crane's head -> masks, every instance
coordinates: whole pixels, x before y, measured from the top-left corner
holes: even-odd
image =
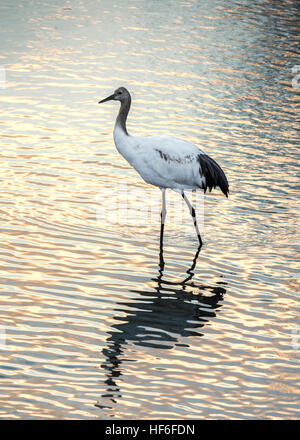
[[[98,104],[103,103],[112,100],[116,100],[122,102],[130,99],[130,95],[127,89],[123,87],[118,87],[120,88],[116,89],[114,93],[106,98],[98,102],[100,103]]]

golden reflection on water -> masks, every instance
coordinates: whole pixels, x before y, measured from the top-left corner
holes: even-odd
[[[183,2],[162,4],[159,12],[143,1],[130,6],[119,1],[115,9],[106,1],[98,4],[90,1],[63,8],[57,2],[43,3],[16,11],[16,2],[2,7],[1,26],[8,40],[0,55],[7,72],[7,89],[0,89],[3,112],[0,123],[2,142],[0,168],[2,193],[1,287],[2,327],[6,334],[6,347],[1,347],[0,416],[6,418],[299,418],[299,350],[297,335],[298,220],[296,186],[298,132],[297,105],[299,92],[291,87],[291,67],[296,64],[297,31],[294,2],[262,2],[259,9],[225,1],[216,7],[213,3]],[[159,266],[159,191],[146,185],[116,152],[111,136],[117,107],[98,108],[97,101],[121,84],[132,90],[133,102],[128,124],[131,134],[169,133],[198,144],[221,164],[230,180],[230,196],[228,200],[216,192],[204,197],[204,247],[195,260],[197,248],[194,232],[179,196],[168,194],[168,213],[164,245],[165,268]],[[126,183],[128,202],[126,208],[127,222],[122,216],[114,223],[103,201],[114,204],[120,183]],[[150,202],[139,208],[139,225],[128,220],[137,218],[137,195]],[[201,212],[201,196],[197,195],[197,212]],[[150,222],[147,209],[154,208]]]

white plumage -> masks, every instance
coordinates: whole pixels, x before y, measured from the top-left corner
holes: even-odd
[[[200,176],[199,169],[199,164],[197,161],[197,157],[200,151],[197,147],[189,143],[167,135],[161,135],[141,137],[126,136],[119,126],[116,126],[114,130],[114,138],[117,149],[136,170],[146,182],[155,186],[173,189],[179,191],[198,188],[202,186],[203,180]]]
[[[144,136],[129,136],[126,127],[126,122],[131,103],[131,98],[127,89],[120,87],[110,96],[99,102],[102,103],[111,100],[119,100],[121,103],[120,111],[116,120],[114,131],[114,140],[116,147],[119,152],[135,169],[147,183],[158,187],[162,190],[163,196],[161,235],[161,245],[166,212],[165,201],[165,189],[169,188],[180,193],[186,202],[190,210],[193,219],[200,245],[202,245],[202,241],[198,228],[194,209],[190,204],[184,192],[186,190],[195,190],[202,187],[205,193],[207,188],[211,189],[219,186],[224,194],[228,196],[229,189],[227,179],[221,167],[211,158],[196,146],[186,141],[167,135]]]

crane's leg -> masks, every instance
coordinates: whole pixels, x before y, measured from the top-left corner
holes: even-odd
[[[203,243],[202,242],[201,236],[199,231],[197,223],[195,210],[192,205],[191,205],[189,201],[184,193],[184,191],[181,192],[182,196],[188,207],[190,211],[196,231],[199,242],[200,247],[201,247]]]
[[[165,265],[163,257],[163,241],[164,227],[166,215],[166,202],[165,193],[166,189],[165,188],[161,188],[162,194],[162,202],[161,221],[160,240],[160,266],[161,274],[164,269],[164,265]]]
[[[160,240],[160,245],[161,249],[163,245],[163,241],[164,227],[167,210],[166,212],[166,200],[165,193],[166,189],[165,188],[161,188],[162,194],[162,204],[161,219],[161,223]]]

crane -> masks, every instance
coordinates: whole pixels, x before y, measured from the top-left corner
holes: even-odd
[[[172,136],[163,134],[148,136],[132,136],[127,133],[126,123],[131,104],[131,95],[125,87],[119,87],[113,94],[99,101],[99,104],[113,100],[121,103],[118,115],[115,124],[113,134],[116,147],[118,151],[140,175],[146,183],[159,187],[162,193],[161,228],[160,240],[162,244],[166,214],[166,188],[170,189],[181,194],[189,209],[193,221],[200,247],[202,246],[202,240],[197,223],[196,212],[185,194],[185,190],[191,190],[204,189],[204,194],[208,188],[210,192],[214,188],[219,187],[226,197],[228,197],[229,187],[225,174],[217,162],[192,143]]]

